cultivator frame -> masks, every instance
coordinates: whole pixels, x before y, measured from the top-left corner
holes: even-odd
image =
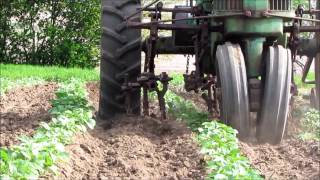
[[[304,11],[300,5],[295,12],[291,11],[291,0],[262,1],[240,0],[230,0],[226,1],[214,0],[206,0],[188,1],[187,6],[177,6],[173,8],[166,8],[160,0],[156,0],[144,7],[137,8],[135,12],[124,17],[123,23],[119,24],[119,29],[126,25],[128,29],[149,29],[149,35],[140,47],[145,54],[145,62],[143,72],[134,78],[130,76],[129,71],[124,75],[121,86],[123,101],[118,101],[124,103],[127,114],[132,114],[132,93],[143,89],[143,115],[149,115],[149,104],[148,93],[152,91],[157,92],[162,119],[166,119],[165,101],[164,97],[171,79],[166,72],[155,76],[155,57],[159,54],[183,54],[188,56],[188,63],[184,77],[186,91],[201,92],[208,106],[208,110],[212,116],[220,118],[226,123],[238,129],[240,138],[245,138],[249,136],[252,123],[249,112],[254,112],[258,114],[257,125],[257,133],[259,140],[267,142],[276,143],[281,141],[284,131],[288,114],[290,94],[295,91],[291,70],[300,44],[299,33],[304,32],[320,32],[319,19],[303,18],[303,13],[319,14],[319,9],[311,9]],[[104,0],[110,4],[141,3],[137,0]],[[275,94],[281,99],[269,101],[265,98],[272,95],[272,88],[285,90]],[[143,12],[149,12],[150,22],[140,22],[137,18]],[[195,71],[189,72],[189,55],[195,56]],[[165,37],[159,37],[159,30],[169,30],[173,32],[173,36]],[[269,67],[281,67],[286,73],[280,73],[277,77]],[[162,12],[172,12],[172,19],[162,20]],[[270,123],[265,118],[274,118],[267,114],[278,111],[277,118]],[[319,52],[319,40],[312,40],[316,42],[311,48]],[[301,21],[308,21],[319,24],[310,26],[303,25]],[[271,64],[281,62],[283,58],[288,59],[282,64]],[[100,104],[100,112],[106,108]],[[273,104],[280,104],[273,109]],[[158,84],[162,84],[161,91]],[[231,83],[227,81],[230,76]]]

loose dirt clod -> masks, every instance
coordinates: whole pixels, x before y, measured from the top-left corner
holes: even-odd
[[[7,147],[12,145],[18,143],[17,137],[21,135],[25,135],[30,136],[38,126],[40,122],[49,121],[50,117],[48,111],[51,107],[50,103],[49,101],[55,97],[54,93],[57,87],[56,83],[50,83],[43,85],[38,85],[31,87],[25,87],[19,88],[9,92],[0,98],[0,147],[7,146]]]
[[[60,175],[58,179],[152,179],[203,179],[205,173],[202,155],[199,154],[199,148],[192,139],[192,134],[185,125],[177,122],[173,119],[163,122],[153,118],[133,117],[117,117],[113,126],[106,128],[106,121],[98,121],[97,127],[91,132],[77,135],[74,139],[75,143],[70,145],[66,148],[70,155],[70,161],[59,163]],[[290,133],[280,145],[258,144],[251,142],[241,142],[240,146],[242,151],[249,159],[254,167],[259,170],[268,179],[319,179],[320,167],[320,153],[319,142],[313,141],[304,142],[296,138],[296,131],[292,131],[291,127],[297,128],[296,124],[288,126]],[[51,107],[49,100],[54,98],[54,91],[58,88],[56,84],[52,84],[40,85],[29,88],[23,88],[7,93],[5,97],[1,97],[0,146],[9,146],[18,143],[16,137],[20,135],[31,135],[40,122],[50,120],[48,111]],[[97,83],[88,83],[87,87],[91,103],[97,110],[99,97],[99,88]],[[44,179],[53,178],[47,175]],[[199,99],[196,94],[193,99]],[[201,100],[196,103],[201,104]],[[153,106],[153,110],[158,109]]]
[[[293,138],[289,138],[284,140],[281,144],[276,146],[268,144],[263,144],[241,143],[241,147],[242,151],[250,160],[255,168],[261,171],[267,179],[278,179],[280,180],[284,179],[315,180],[320,180],[320,153],[318,148],[315,152],[313,147],[319,147],[319,142],[304,142]]]
[[[98,121],[97,127],[88,134],[77,136],[75,140],[76,144],[71,145],[67,148],[71,155],[71,160],[69,163],[60,165],[64,179],[159,179],[203,179],[205,172],[201,163],[202,157],[199,152],[199,148],[193,140],[191,131],[186,128],[186,126],[173,120],[169,120],[164,122],[152,118],[134,117],[118,117],[113,120],[115,122],[111,128],[106,130],[104,121]],[[91,83],[87,85],[90,99],[93,105],[97,108],[97,101],[99,97],[97,84]],[[91,149],[90,153],[85,149]]]
[[[311,180],[320,180],[320,146],[319,142],[313,141],[302,141],[297,138],[297,133],[299,133],[299,125],[300,127],[299,119],[290,118],[288,124],[287,131],[284,140],[279,145],[261,144],[257,144],[254,140],[247,142],[240,142],[240,148],[243,154],[248,157],[254,168],[260,171],[265,178],[265,179],[280,180],[295,179],[304,180],[302,179]],[[172,90],[176,92],[181,96],[185,98],[193,101],[200,108],[205,111],[206,109],[201,107],[206,105],[200,99],[199,94],[192,94],[177,90],[176,88]]]

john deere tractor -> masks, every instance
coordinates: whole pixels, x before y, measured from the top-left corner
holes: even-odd
[[[103,0],[102,27],[103,25],[101,72],[101,88],[99,118],[111,121],[112,117],[118,114],[149,115],[149,104],[148,93],[154,91],[158,96],[162,120],[166,118],[166,108],[164,96],[168,88],[171,79],[166,72],[155,74],[155,57],[159,54],[184,54],[188,63],[184,77],[184,85],[187,92],[193,91],[201,94],[208,106],[208,110],[211,115],[238,130],[240,139],[247,139],[254,128],[257,139],[261,142],[278,143],[282,140],[286,127],[290,106],[291,98],[296,89],[293,79],[293,64],[300,45],[299,32],[319,32],[319,18],[314,18],[320,11],[314,8],[293,7],[291,0],[188,0],[184,6],[166,7],[164,3],[156,0],[142,7],[140,0]],[[308,49],[319,53],[319,39],[315,39],[313,45],[306,43]],[[195,56],[195,71],[189,72],[189,56]],[[171,36],[159,36],[159,30],[173,31]],[[149,35],[146,39],[142,40],[141,35],[141,29],[148,29]],[[148,13],[149,21],[142,21],[142,13]],[[172,14],[171,18],[164,19],[164,14]],[[141,61],[141,51],[145,54],[145,59]],[[308,17],[302,16],[309,13]],[[304,22],[309,22],[307,27]],[[319,1],[315,3],[319,6]]]

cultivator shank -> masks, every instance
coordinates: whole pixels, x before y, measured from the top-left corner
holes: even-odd
[[[319,52],[319,39],[307,40],[302,40],[298,34],[302,32],[319,32],[319,18],[306,18],[302,14],[319,15],[319,9],[311,9],[305,10],[300,5],[293,13],[291,0],[272,0],[268,1],[236,0],[223,1],[219,0],[196,0],[196,4],[191,0],[184,6],[177,6],[173,8],[166,8],[163,3],[156,0],[144,7],[136,8],[136,11],[123,18],[128,30],[141,29],[149,29],[149,36],[141,44],[142,50],[145,54],[145,58],[143,72],[134,78],[127,74],[122,82],[121,89],[124,94],[119,99],[125,99],[126,113],[132,113],[132,101],[130,96],[139,89],[143,89],[143,114],[149,116],[149,92],[153,91],[157,93],[162,120],[166,118],[165,94],[171,79],[166,72],[155,76],[155,57],[159,54],[184,54],[187,58],[186,74],[184,74],[185,90],[189,92],[201,93],[201,97],[205,100],[210,114],[214,117],[218,118],[237,129],[241,138],[246,138],[250,133],[252,124],[256,124],[258,140],[274,143],[280,142],[284,132],[288,115],[289,103],[291,96],[296,90],[292,88],[294,83],[292,76],[292,63],[296,61],[296,56],[301,50],[301,44],[305,44],[304,51],[308,51],[314,55]],[[137,21],[137,16],[143,12],[149,12],[150,22]],[[195,70],[189,73],[189,55],[195,56]],[[159,35],[159,30],[167,30],[172,31],[172,36],[163,37]],[[163,13],[172,13],[172,19],[163,19]],[[257,120],[250,119],[250,112],[257,113]],[[306,21],[310,22],[308,26],[302,23]],[[317,78],[320,69],[316,69]],[[273,134],[271,135],[265,130],[270,130]],[[317,60],[316,68],[320,65]],[[157,84],[162,83],[162,88]],[[317,89],[319,83],[317,79]]]

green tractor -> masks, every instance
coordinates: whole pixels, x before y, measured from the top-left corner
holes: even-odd
[[[313,15],[319,14],[319,9],[304,10],[301,5],[294,11],[290,0],[190,0],[183,6],[176,6],[172,8],[164,7],[163,3],[156,0],[142,7],[140,0],[103,0],[103,13],[102,23],[103,27],[102,44],[101,77],[101,86],[99,118],[108,120],[109,123],[114,115],[126,113],[140,115],[142,109],[145,116],[149,115],[149,106],[148,93],[152,91],[157,92],[162,119],[166,119],[166,109],[164,95],[171,79],[166,72],[155,75],[155,57],[159,54],[181,54],[195,56],[195,71],[189,72],[188,66],[184,78],[186,91],[201,92],[208,106],[208,110],[211,114],[227,124],[238,130],[241,140],[249,137],[251,130],[255,129],[257,139],[261,142],[278,143],[282,140],[285,130],[290,109],[291,98],[295,91],[293,76],[293,64],[299,48],[299,32],[319,32],[319,18],[306,18],[302,15],[306,13]],[[172,36],[159,37],[159,30],[165,30],[172,31]],[[143,42],[141,36],[141,29],[148,29],[150,34]],[[141,21],[142,12],[149,12],[150,21],[146,22]],[[319,39],[311,48],[319,52]],[[173,18],[163,19],[163,13],[171,13]],[[145,55],[144,61],[140,60],[142,50]],[[311,22],[306,27],[303,22]],[[319,1],[316,2],[319,7]]]

